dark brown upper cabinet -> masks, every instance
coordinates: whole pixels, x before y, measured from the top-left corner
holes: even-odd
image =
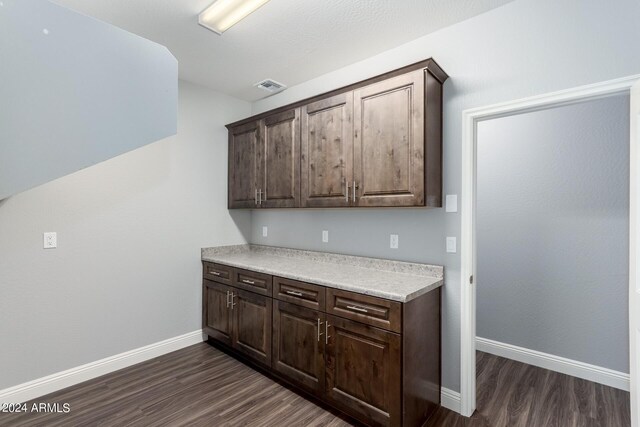
[[[300,108],[295,108],[266,117],[263,124],[264,142],[261,146],[263,153],[259,155],[258,175],[259,207],[272,208],[291,208],[300,206]]]
[[[257,191],[259,155],[259,148],[262,140],[261,131],[262,122],[258,120],[235,127],[229,131],[229,152],[228,175],[228,208],[250,208],[257,207],[258,196]]]
[[[424,72],[419,70],[354,90],[354,174],[352,203],[357,206],[424,206],[424,152],[425,148],[424,129]]]
[[[345,207],[350,205],[350,186],[353,179],[353,92],[347,92],[302,106],[302,138],[301,161],[302,175],[301,190],[303,207]]]
[[[299,206],[300,194],[300,109],[296,108],[270,115],[270,116],[234,127],[229,130],[229,163],[228,204],[229,208],[291,208]]]
[[[415,206],[442,207],[442,86],[448,76],[431,58],[319,96],[308,99],[228,125],[230,137],[229,166],[229,208],[354,207],[408,207]],[[254,159],[254,170],[240,178],[237,172],[251,168],[250,159]],[[244,145],[246,153],[236,153]],[[253,188],[249,185],[254,176]]]

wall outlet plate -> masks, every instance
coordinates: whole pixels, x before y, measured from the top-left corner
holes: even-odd
[[[262,235],[263,237],[267,237],[268,235],[268,228],[267,226],[263,226],[262,229]]]
[[[399,245],[399,236],[396,234],[391,234],[390,237],[390,248],[393,249],[398,249]]]
[[[457,200],[457,195],[446,195],[445,211],[448,213],[454,213],[458,211]]]
[[[446,240],[446,252],[449,253],[456,253],[457,251],[457,242],[456,237],[447,237]]]
[[[43,248],[46,249],[50,249],[57,248],[57,233],[55,232],[47,232],[43,233]]]
[[[322,241],[323,243],[327,243],[329,240],[329,235],[328,230],[323,230],[322,233]]]

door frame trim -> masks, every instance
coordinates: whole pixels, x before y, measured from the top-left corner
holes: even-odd
[[[482,107],[464,110],[462,114],[462,178],[461,201],[461,231],[460,242],[461,264],[460,274],[461,286],[461,338],[460,371],[461,384],[460,399],[460,412],[463,416],[470,417],[476,409],[476,372],[475,368],[476,338],[476,287],[470,283],[470,277],[476,276],[476,249],[475,232],[477,124],[482,121],[531,112],[588,101],[629,92],[632,85],[640,80],[640,74],[607,81]],[[640,242],[640,229],[636,227],[636,215],[630,215],[630,254],[636,254],[636,240]],[[631,189],[637,189],[633,182],[640,172],[640,157],[636,159],[632,155],[630,169]],[[636,272],[640,272],[640,259],[630,258],[630,287],[636,276]],[[637,212],[640,207],[640,196],[630,191],[630,212]]]

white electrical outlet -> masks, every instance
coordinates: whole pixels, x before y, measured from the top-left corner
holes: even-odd
[[[445,211],[448,213],[454,213],[458,211],[457,200],[457,195],[446,195],[446,206]]]
[[[46,249],[52,249],[57,247],[57,233],[55,232],[45,232],[43,235],[43,248]]]
[[[447,237],[446,240],[446,252],[449,253],[456,253],[457,251],[456,237]]]
[[[329,235],[328,230],[323,230],[322,233],[322,241],[323,243],[327,243],[329,240]]]
[[[267,237],[268,235],[268,228],[267,226],[263,226],[262,229],[262,235],[263,237]]]
[[[391,234],[390,237],[390,248],[393,249],[398,249],[399,245],[399,236],[396,234]]]

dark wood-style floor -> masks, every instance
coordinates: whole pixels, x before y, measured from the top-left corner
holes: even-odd
[[[599,384],[485,353],[477,352],[477,410],[471,418],[465,418],[451,411],[442,408],[429,420],[428,427],[475,427],[479,426],[504,427],[625,427],[630,426],[630,393]]]
[[[307,400],[280,384],[266,377],[207,344],[203,343],[131,367],[40,398],[35,402],[70,403],[71,412],[64,414],[29,413],[25,414],[0,414],[0,425],[5,426],[291,426],[351,426],[350,421]],[[630,426],[628,393],[586,381],[483,353],[478,353],[478,410],[470,420],[442,408],[432,418],[426,426],[529,426],[604,426],[619,427]]]

